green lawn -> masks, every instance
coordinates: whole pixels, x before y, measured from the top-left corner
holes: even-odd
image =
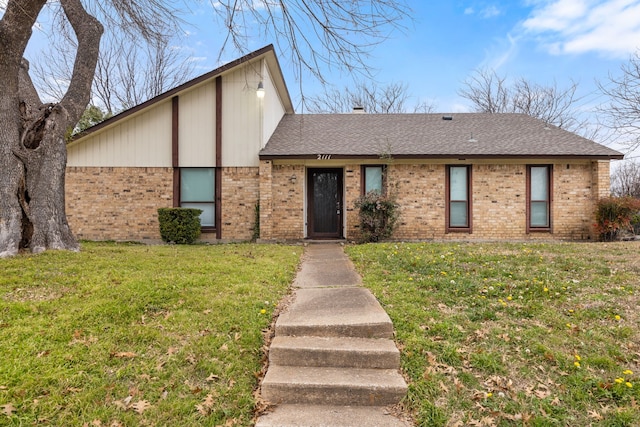
[[[268,245],[162,246],[84,243],[82,253],[50,252],[36,256],[26,255],[0,262],[0,425],[129,426],[251,426],[256,400],[253,394],[262,365],[264,337],[278,302],[289,291],[302,247]],[[393,320],[402,354],[402,367],[411,387],[403,405],[420,426],[507,425],[544,426],[640,426],[640,243],[578,244],[376,244],[345,247],[348,253]]]
[[[403,404],[421,426],[640,426],[640,242],[628,243],[528,244],[371,244],[345,248],[364,278],[364,284],[374,292],[393,320],[402,354],[402,368],[410,384],[408,396]]]
[[[301,247],[269,245],[161,246],[85,243],[80,254],[54,251],[35,256],[26,255],[0,261],[0,425],[113,426],[251,426],[256,401],[253,395],[263,363],[264,331],[268,328],[277,303],[287,293],[302,251]]]

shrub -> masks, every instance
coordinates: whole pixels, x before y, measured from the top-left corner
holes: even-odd
[[[158,215],[160,226],[160,234],[163,241],[168,243],[185,244],[192,244],[200,236],[201,232],[200,215],[203,210],[190,208],[158,208]]]
[[[378,192],[372,191],[358,198],[355,203],[355,208],[359,210],[360,230],[360,239],[361,243],[376,242],[387,238],[391,236],[394,230],[399,214],[399,206],[393,198],[383,195]]]
[[[596,230],[599,234],[601,240],[606,241],[612,241],[617,239],[620,232],[624,230],[632,232],[640,211],[640,199],[628,197],[608,197],[599,200],[596,209]]]

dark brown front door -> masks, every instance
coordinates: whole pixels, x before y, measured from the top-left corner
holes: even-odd
[[[343,189],[343,169],[331,168],[333,169],[307,169],[307,210],[308,238],[322,239],[342,238],[342,219],[343,205],[342,201]]]

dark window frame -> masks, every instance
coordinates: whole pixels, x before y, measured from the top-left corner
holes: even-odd
[[[214,214],[214,226],[201,226],[201,233],[214,233],[218,230],[215,224],[218,224],[218,193],[219,189],[218,182],[218,168],[212,167],[178,167],[178,183],[177,185],[178,195],[177,199],[179,208],[184,203],[209,203],[213,204]],[[194,169],[205,169],[213,171],[213,192],[214,197],[212,201],[204,200],[197,200],[185,201],[182,197],[182,170],[192,170]]]
[[[446,199],[445,208],[445,227],[446,233],[458,232],[471,234],[473,230],[473,204],[472,189],[473,191],[472,180],[472,165],[446,165],[445,188]],[[452,168],[466,168],[467,174],[467,199],[463,201],[466,202],[467,220],[467,226],[451,226],[451,220],[450,215],[452,202],[462,202],[462,200],[451,200],[451,193],[450,176]]]
[[[366,168],[381,168],[382,172],[382,189],[381,193],[384,197],[387,192],[387,165],[381,164],[369,164],[365,165],[361,165],[361,195],[366,195]]]
[[[553,165],[549,164],[533,164],[527,165],[526,184],[526,227],[527,233],[538,232],[553,232]],[[532,187],[531,170],[538,167],[545,167],[547,170],[547,200],[532,200]],[[548,226],[531,226],[531,211],[532,202],[541,202],[543,201],[547,203],[547,210]]]

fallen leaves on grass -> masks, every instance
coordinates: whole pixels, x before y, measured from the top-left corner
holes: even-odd
[[[139,414],[143,413],[152,406],[151,403],[145,400],[139,400],[131,404],[133,397],[134,396],[130,395],[125,398],[114,402],[116,406],[120,409],[124,411],[131,409]]]
[[[17,410],[18,409],[14,407],[12,403],[7,403],[9,404],[0,405],[1,410],[2,408],[2,413],[8,417],[11,417]]]
[[[210,414],[213,408],[215,401],[214,402],[214,397],[212,394],[208,394],[205,398],[202,403],[195,405],[196,410],[201,414],[201,415],[206,416]]]
[[[136,413],[141,414],[142,414],[148,409],[152,406],[149,402],[145,400],[141,400],[134,403],[131,407]]]
[[[115,353],[111,353],[111,357],[116,358],[134,358],[138,355],[132,352],[113,352]]]
[[[212,373],[206,379],[207,382],[213,382],[219,380],[220,378],[219,376]]]

